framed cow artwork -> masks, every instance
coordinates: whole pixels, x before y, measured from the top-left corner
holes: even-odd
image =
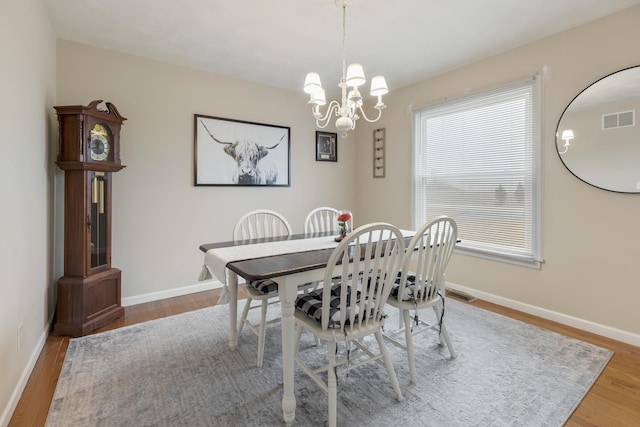
[[[290,128],[288,127],[194,114],[194,137],[195,141],[194,154],[194,186],[271,186],[290,187]]]

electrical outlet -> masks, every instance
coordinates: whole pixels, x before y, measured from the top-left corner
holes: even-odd
[[[639,190],[640,190],[640,181],[637,181],[636,184],[636,189]]]
[[[22,322],[18,325],[17,330],[17,349],[20,350],[22,346],[23,342],[23,324]]]

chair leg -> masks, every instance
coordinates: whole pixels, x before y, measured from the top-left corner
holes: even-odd
[[[238,330],[237,335],[239,336],[241,333],[248,315],[252,299],[251,297],[247,296],[247,300],[244,307],[241,317],[239,327],[238,325]]]
[[[392,364],[391,359],[385,344],[384,343],[384,339],[381,330],[377,330],[375,334],[376,339],[378,343],[380,350],[383,356],[384,363],[393,388],[397,395],[398,401],[402,401],[403,397],[398,381],[395,371]]]
[[[329,341],[327,347],[328,356],[329,362],[327,376],[328,411],[329,427],[336,427],[337,421],[337,380],[335,371],[336,361],[336,341]]]
[[[265,337],[265,329],[268,300],[263,298],[261,308],[261,318],[259,328],[258,343],[258,347],[257,366],[262,368],[263,362],[264,345]]]
[[[404,321],[405,335],[405,344],[407,352],[410,372],[410,382],[415,384],[417,376],[416,373],[413,342],[413,337],[411,327],[411,323],[410,314],[409,310],[403,310],[402,312]]]
[[[448,348],[451,354],[452,359],[457,357],[456,353],[450,339],[446,326],[443,321],[442,328],[442,334]]]
[[[450,352],[452,358],[456,358],[456,353],[454,348],[451,342],[449,334],[445,324],[445,320],[443,317],[439,339],[442,344],[443,338],[446,345]],[[438,320],[441,314],[441,309],[435,305],[434,308]]]

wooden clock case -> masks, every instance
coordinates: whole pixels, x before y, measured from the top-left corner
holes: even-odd
[[[125,167],[120,160],[120,129],[125,117],[121,116],[115,106],[109,102],[105,103],[107,110],[97,109],[102,100],[96,100],[85,106],[56,106],[59,129],[58,155],[56,163],[65,173],[64,220],[64,276],[57,281],[57,300],[54,333],[60,335],[82,336],[124,315],[124,309],[121,305],[121,270],[111,267],[111,204],[112,196],[111,175]],[[109,130],[111,145],[108,157],[100,160],[91,159],[91,132],[96,124]]]

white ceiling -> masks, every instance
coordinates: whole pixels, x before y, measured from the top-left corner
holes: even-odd
[[[318,71],[326,89],[337,86],[341,74],[342,48],[341,41],[342,11],[332,0],[43,0],[58,38],[143,57],[181,65],[300,92],[307,71]],[[347,0],[347,62],[361,62],[368,79],[377,73],[385,76],[391,91],[587,22],[637,4],[639,0]]]

